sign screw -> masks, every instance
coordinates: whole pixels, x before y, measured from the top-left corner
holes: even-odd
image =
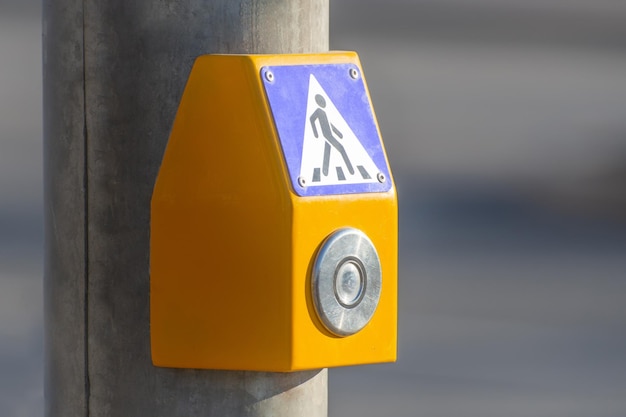
[[[377,175],[377,178],[380,183],[384,183],[386,178],[385,179],[385,175],[381,172],[380,171]]]
[[[272,82],[274,81],[274,73],[268,70],[265,73],[265,77],[267,81],[271,83]]]
[[[359,74],[357,70],[358,69],[352,68],[349,70],[349,74],[352,79],[358,79],[359,75]]]
[[[306,186],[306,180],[302,177],[298,177],[297,181],[299,186],[303,188],[307,187]]]

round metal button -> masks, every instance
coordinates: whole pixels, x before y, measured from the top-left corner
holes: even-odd
[[[313,266],[311,283],[314,304],[316,312],[324,326],[332,333],[338,336],[348,336],[360,331],[371,319],[378,305],[382,284],[382,280],[380,260],[372,242],[362,231],[352,228],[345,228],[335,232],[326,239],[318,253]]]
[[[338,267],[335,279],[335,295],[340,304],[349,308],[354,306],[360,302],[361,297],[364,293],[364,273],[355,260],[348,260]]]

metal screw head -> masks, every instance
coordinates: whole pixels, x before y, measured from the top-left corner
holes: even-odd
[[[351,78],[356,80],[359,76],[358,70],[356,68],[352,68],[349,70],[349,74]]]
[[[298,177],[297,180],[299,186],[303,188],[307,187],[306,186],[306,180],[302,177]]]
[[[274,73],[269,70],[268,69],[265,73],[265,77],[267,81],[271,83],[272,82],[274,81]]]
[[[380,171],[377,175],[377,179],[380,183],[384,183],[386,179],[385,175],[381,172]]]

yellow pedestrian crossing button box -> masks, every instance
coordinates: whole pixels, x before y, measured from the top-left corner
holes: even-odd
[[[151,344],[153,364],[165,367],[273,371],[288,371],[392,361],[396,358],[397,318],[397,205],[396,192],[359,60],[353,51],[321,54],[281,55],[206,55],[196,59],[183,94],[153,193],[151,210],[150,305]]]

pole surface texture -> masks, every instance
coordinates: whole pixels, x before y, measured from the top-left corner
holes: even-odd
[[[104,416],[120,417],[225,416],[327,416],[327,370],[290,373],[225,372],[156,368],[151,364],[149,330],[149,212],[152,189],[182,92],[195,56],[208,53],[277,53],[322,52],[328,50],[328,0],[44,0],[44,119],[46,255],[45,272],[46,354],[46,413],[47,417]]]

